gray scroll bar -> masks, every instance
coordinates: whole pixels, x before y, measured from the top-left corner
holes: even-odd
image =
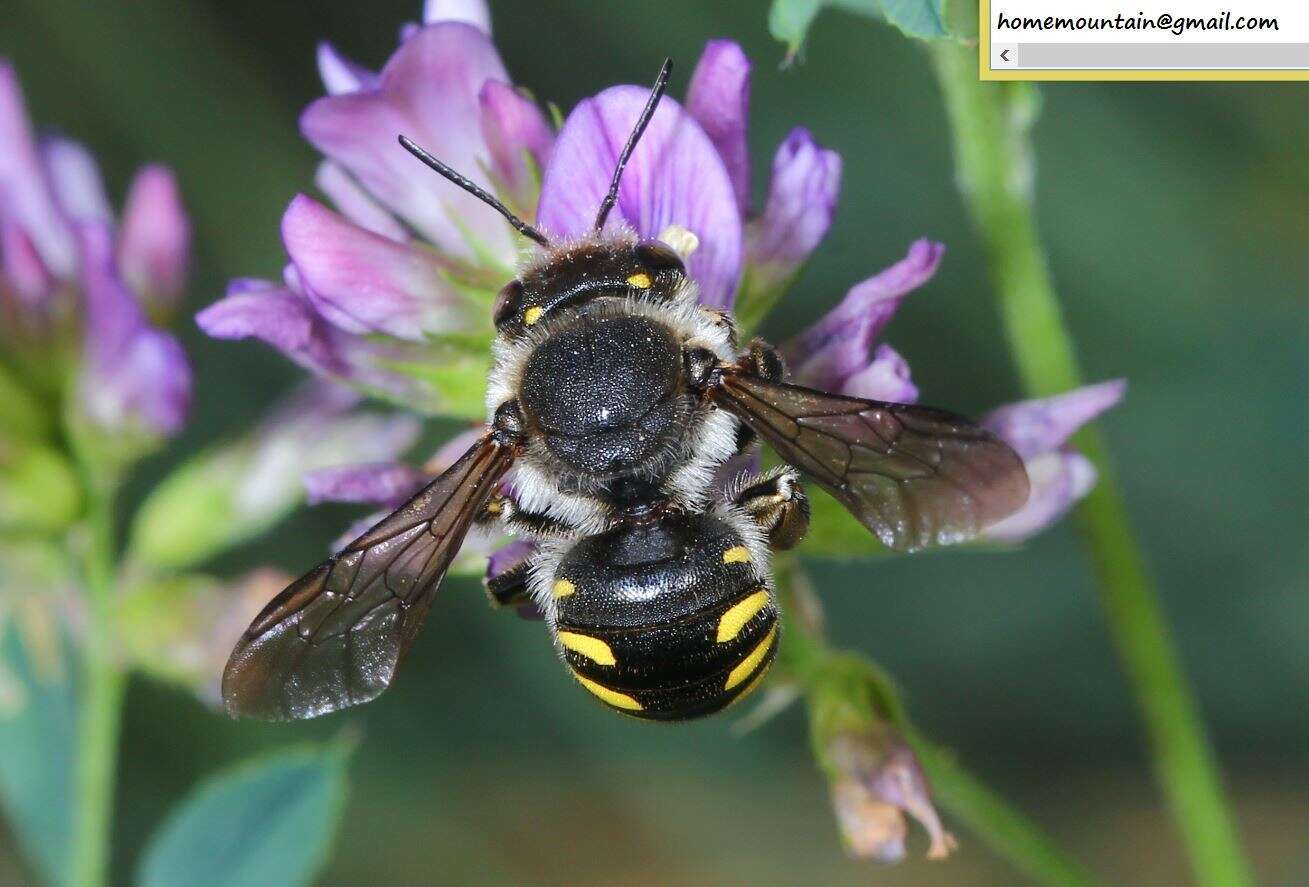
[[[1017,49],[1017,67],[1025,69],[1151,69],[1309,69],[1309,43],[1178,43],[1019,43]]]

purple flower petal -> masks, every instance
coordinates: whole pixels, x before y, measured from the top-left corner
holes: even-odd
[[[472,324],[471,307],[443,278],[440,265],[430,249],[399,243],[353,224],[311,198],[301,194],[292,200],[282,221],[284,243],[310,299],[332,323],[353,333],[381,332],[410,341],[423,341],[426,333],[466,329]]]
[[[479,95],[482,131],[492,158],[492,171],[507,189],[509,199],[517,209],[534,209],[539,173],[547,167],[553,147],[554,135],[547,120],[535,103],[508,84],[498,81],[487,81]]]
[[[239,278],[231,283],[227,297],[196,314],[197,323],[208,335],[222,339],[259,338],[308,368],[337,372],[343,371],[344,367],[322,327],[323,323],[306,299],[287,288],[271,282]]]
[[[87,223],[78,229],[82,260],[81,282],[86,304],[86,362],[79,387],[86,415],[103,429],[125,432],[138,431],[169,436],[180,429],[190,403],[191,377],[189,362],[174,337],[148,326],[141,309],[118,276],[113,262],[112,237],[107,226]]]
[[[56,200],[66,217],[75,222],[113,223],[113,214],[97,163],[88,149],[80,143],[65,138],[48,138],[41,143],[42,155]]]
[[[425,472],[432,476],[439,475],[450,467],[471,448],[486,432],[485,428],[481,425],[468,428],[453,437],[444,444],[425,462],[423,467]]]
[[[479,249],[509,265],[516,255],[517,241],[501,217],[476,199],[424,168],[396,142],[397,135],[405,134],[454,168],[474,177],[490,160],[480,134],[478,95],[487,80],[508,81],[508,75],[486,33],[471,25],[448,21],[425,27],[404,43],[383,68],[375,88],[321,98],[309,106],[301,117],[301,130],[316,147],[355,176],[364,187],[442,251],[463,258],[473,258]]]
[[[494,550],[488,558],[486,576],[488,580],[493,579],[523,562],[537,553],[538,549],[537,545],[529,541],[521,540],[516,540]]]
[[[935,809],[928,783],[914,752],[898,734],[883,724],[874,729],[835,736],[827,745],[828,757],[838,773],[831,785],[833,806],[848,849],[854,856],[895,863],[904,857],[907,828],[904,815],[912,816],[926,831],[930,840],[928,859],[945,858],[956,848],[955,839],[944,827]]]
[[[898,403],[916,403],[919,395],[918,389],[911,380],[908,364],[902,356],[888,345],[882,344],[877,347],[872,361],[863,369],[848,377],[841,387],[839,393],[854,397]]]
[[[138,173],[131,184],[124,209],[118,247],[118,259],[124,278],[152,309],[163,310],[171,309],[180,297],[186,283],[190,252],[190,225],[175,178],[170,170],[161,166],[147,166]]]
[[[76,248],[72,232],[62,214],[50,189],[45,167],[37,150],[16,74],[8,63],[0,59],[0,209],[16,220],[36,247],[46,266],[56,277],[70,277],[76,268]]]
[[[385,344],[344,332],[323,320],[306,297],[289,287],[263,280],[237,279],[229,285],[227,296],[197,314],[197,323],[207,334],[220,339],[256,338],[274,347],[298,364],[322,376],[412,404],[417,409],[432,403],[433,393],[424,383],[390,370],[384,364],[389,361],[411,362],[421,359],[421,355],[404,353],[402,346]]]
[[[1046,453],[1027,459],[1025,463],[1031,486],[1028,502],[1016,513],[986,529],[983,535],[992,540],[1008,543],[1022,542],[1049,527],[1061,518],[1093,488],[1098,474],[1092,463],[1079,453],[1066,449]]]
[[[1063,445],[1079,428],[1119,402],[1126,390],[1126,380],[1119,379],[1084,387],[1052,397],[1019,402],[1000,407],[983,417],[982,424],[1005,440],[1025,459],[1049,452]]]
[[[326,502],[361,503],[397,507],[413,495],[430,478],[412,466],[401,462],[382,462],[328,467],[306,473],[303,477],[309,505]]]
[[[821,148],[806,129],[796,127],[782,143],[774,158],[769,192],[763,214],[750,225],[747,240],[747,251],[751,274],[763,278],[766,286],[782,286],[793,277],[824,237],[833,219],[839,194],[842,166],[841,156],[833,151]]]
[[[847,378],[867,365],[872,344],[896,312],[904,296],[930,279],[935,272],[944,250],[941,244],[922,239],[912,244],[906,257],[873,277],[853,287],[840,303],[808,330],[783,345],[782,349],[795,377],[804,384],[825,390],[838,390]]]
[[[728,172],[709,138],[691,116],[670,98],[664,98],[635,150],[623,176],[617,204],[606,225],[613,230],[627,223],[642,237],[653,238],[674,223],[688,229],[699,238],[699,249],[687,261],[689,273],[699,283],[701,303],[717,307],[731,307],[741,273],[742,237],[740,217]],[[555,143],[554,153],[544,178],[538,213],[541,226],[554,236],[564,238],[585,236],[592,228],[599,205],[608,188],[618,156],[648,98],[648,88],[618,85],[578,104],[568,118]]]
[[[424,0],[423,22],[430,25],[440,22],[461,22],[475,26],[489,36],[491,32],[490,12],[486,0]]]
[[[377,87],[378,75],[374,72],[340,54],[329,42],[320,42],[317,49],[317,61],[320,77],[329,95],[345,94]]]
[[[316,185],[327,195],[346,218],[366,229],[400,243],[405,243],[410,239],[408,231],[388,212],[379,204],[340,166],[329,161],[325,161],[319,165],[315,178]]]
[[[746,137],[747,129],[751,64],[738,43],[721,39],[708,42],[692,75],[686,97],[686,109],[701,125],[722,158],[732,184],[740,212],[744,216],[750,212],[750,166]]]
[[[51,292],[54,286],[54,279],[34,244],[17,221],[0,216],[0,260],[3,264],[3,282],[8,284],[20,299],[30,307],[38,307]]]

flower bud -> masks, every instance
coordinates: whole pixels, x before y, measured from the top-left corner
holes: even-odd
[[[0,440],[0,532],[48,533],[57,531],[69,525],[78,517],[81,503],[81,487],[73,467],[56,451],[45,446]]]
[[[353,459],[388,460],[410,447],[418,433],[418,424],[412,418],[345,412],[354,401],[353,394],[336,386],[319,384],[292,397],[248,436],[197,455],[167,476],[142,505],[133,528],[130,552],[137,561],[154,566],[175,568],[195,564],[225,548],[263,532],[287,514],[303,498],[302,474]]]
[[[293,576],[272,568],[260,568],[230,583],[200,575],[184,575],[140,581],[129,589],[118,612],[118,631],[133,664],[154,678],[187,687],[207,705],[221,707],[220,687],[222,673],[237,639],[267,603],[291,581]]]
[[[170,319],[186,285],[190,255],[190,223],[181,199],[180,189],[171,171],[163,166],[147,166],[138,172],[130,187],[124,208],[118,246],[118,259],[123,277],[138,296],[152,320],[161,324]]]
[[[954,837],[944,829],[932,802],[926,778],[912,749],[889,724],[878,723],[865,730],[838,734],[830,738],[825,749],[829,769],[834,773],[831,784],[832,803],[847,848],[852,855],[881,862],[898,862],[905,856],[906,813],[920,823],[930,838],[928,859],[944,859],[957,847]]]
[[[825,235],[834,217],[840,186],[842,159],[836,152],[822,148],[805,128],[795,128],[781,144],[774,159],[769,193],[761,216],[751,221],[747,229],[746,247],[747,271],[737,307],[744,328],[752,328],[786,289]]]
[[[987,529],[983,535],[998,542],[1017,543],[1027,539],[1055,523],[1094,487],[1097,475],[1094,465],[1067,442],[1079,428],[1119,402],[1126,390],[1125,380],[1114,380],[1081,388],[1051,397],[1018,402],[997,408],[982,419],[982,424],[1012,446],[1023,459],[1031,482],[1031,491],[1027,502],[1019,511]]]

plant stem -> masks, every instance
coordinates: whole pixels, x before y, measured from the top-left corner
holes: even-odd
[[[1099,483],[1078,509],[1079,524],[1096,573],[1109,627],[1146,726],[1157,774],[1183,839],[1193,872],[1201,884],[1229,887],[1250,883],[1249,869],[1224,794],[1216,763],[1194,700],[1185,681],[1156,592],[1133,532],[1101,439],[1095,429],[1085,429],[1076,443],[1099,469]],[[1033,396],[1047,396],[1083,384],[1072,339],[1065,324],[1035,224],[1030,186],[1033,177],[1029,129],[1038,105],[1035,91],[1025,83],[982,83],[977,76],[977,49],[942,40],[931,50],[953,134],[957,181],[986,246],[1009,345],[1025,388]]]
[[[804,686],[812,720],[814,699],[822,692],[832,692],[832,685],[819,686],[834,679],[840,692],[852,694],[856,687],[849,679],[854,662],[861,680],[873,684],[879,716],[898,730],[911,744],[931,784],[934,799],[1003,858],[1037,882],[1054,885],[1095,885],[1096,879],[1075,860],[1058,848],[1039,828],[982,783],[957,761],[954,755],[923,738],[909,720],[890,680],[871,662],[852,653],[831,648],[823,631],[821,607],[795,557],[780,555],[774,572],[786,612],[787,635],[779,653],[779,667]],[[852,712],[861,709],[860,699],[850,698]],[[822,760],[823,750],[815,747],[815,755]]]
[[[108,881],[115,780],[121,711],[126,682],[112,637],[115,565],[111,492],[88,485],[93,490],[87,522],[89,537],[85,558],[86,601],[86,638],[84,643],[76,747],[70,882],[75,887],[99,887]]]

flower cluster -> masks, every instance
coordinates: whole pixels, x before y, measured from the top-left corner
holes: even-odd
[[[116,220],[94,159],[84,146],[62,137],[35,138],[13,69],[0,61],[0,320],[0,430],[0,445],[9,461],[28,444],[51,444],[56,423],[66,422],[80,444],[118,460],[131,459],[181,429],[191,394],[190,367],[176,339],[156,325],[171,319],[186,281],[190,232],[175,180],[168,169],[152,165],[140,171],[130,186],[121,221]]]
[[[79,564],[94,500],[111,513],[115,489],[130,465],[182,429],[190,399],[191,368],[176,338],[163,328],[175,317],[187,283],[191,229],[173,174],[162,166],[147,166],[132,180],[121,219],[115,219],[95,161],[86,147],[62,137],[35,138],[13,69],[0,62],[0,556],[8,567],[0,578],[0,633],[13,616],[30,655],[46,661],[56,617],[76,635],[116,636],[126,662],[201,690],[216,701],[215,684],[228,650],[265,595],[269,582],[243,579],[234,583],[192,572],[212,556],[267,529],[306,497],[298,474],[353,459],[392,460],[412,446],[419,430],[416,418],[359,411],[357,391],[317,379],[279,404],[255,429],[191,457],[150,492],[134,519],[127,550],[110,565],[117,603],[113,626],[87,624],[87,570]],[[214,619],[219,610],[243,617],[238,628],[233,618]]]
[[[259,338],[318,375],[424,412],[481,421],[494,292],[511,274],[521,246],[505,220],[439,177],[424,174],[394,139],[402,133],[478,181],[554,240],[588,234],[621,147],[649,96],[646,87],[616,85],[578,103],[557,131],[529,93],[513,84],[492,42],[488,12],[482,0],[428,0],[422,24],[403,28],[400,46],[379,72],[360,65],[325,43],[319,48],[318,65],[328,94],[310,105],[299,120],[304,135],[324,156],[316,182],[332,206],[305,194],[293,198],[283,218],[282,237],[289,259],[280,281],[237,279],[223,298],[197,316],[202,329],[219,338]],[[841,158],[802,128],[793,129],[774,154],[768,193],[758,209],[751,198],[747,133],[751,64],[738,44],[718,39],[705,47],[682,101],[664,98],[628,164],[608,226],[675,240],[705,305],[733,309],[744,331],[754,329],[793,281],[832,223],[840,187]],[[795,380],[854,396],[901,402],[919,398],[905,358],[879,339],[907,295],[930,281],[944,253],[942,245],[921,239],[898,262],[858,284],[817,323],[781,346]],[[1092,487],[1095,472],[1067,443],[1073,431],[1121,398],[1122,383],[1106,383],[1056,397],[999,407],[985,421],[1024,457],[1034,485],[1027,507],[990,531],[996,541],[1019,541],[1050,525]],[[421,470],[387,460],[316,472],[307,478],[313,498],[394,506],[444,463],[440,454]],[[950,848],[913,765],[890,768],[901,776],[883,778],[865,755],[848,756],[843,772],[862,773],[836,786],[842,820],[866,814],[895,786],[914,790],[903,804],[933,831],[933,853]],[[491,556],[493,573],[526,556],[519,543]],[[846,829],[856,849],[876,844],[876,855],[895,854],[895,840],[859,843],[857,829]],[[901,763],[912,754],[904,747],[886,758]]]

